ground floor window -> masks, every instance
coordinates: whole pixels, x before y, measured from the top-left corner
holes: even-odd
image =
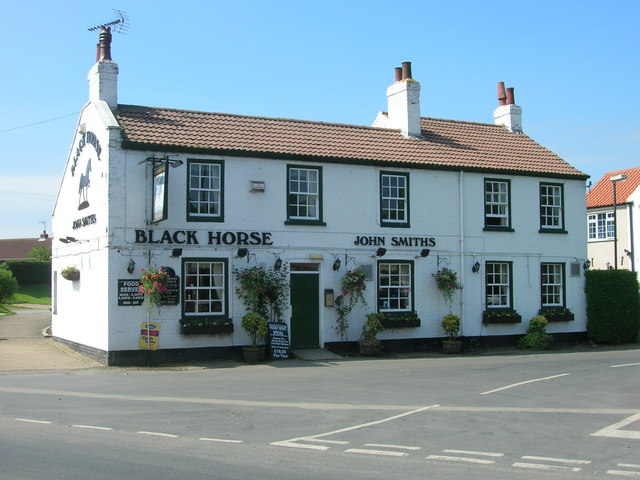
[[[412,311],[413,307],[413,262],[400,262],[386,261],[378,263],[378,312],[401,312]]]
[[[541,266],[541,281],[542,303],[542,307],[547,307],[564,306],[564,264],[560,263],[543,263]]]
[[[227,261],[223,259],[218,260],[208,259],[183,259],[184,294],[184,315],[226,315],[227,311]]]
[[[492,262],[486,262],[486,304],[487,308],[512,308],[512,266],[511,262]]]

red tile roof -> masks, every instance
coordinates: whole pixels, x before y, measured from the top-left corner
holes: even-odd
[[[620,204],[628,202],[629,198],[640,184],[640,166],[634,168],[612,171],[605,174],[590,190],[587,194],[587,208],[589,208],[613,205],[613,184],[609,179],[613,176],[623,174],[627,176],[626,180],[618,182],[616,188],[616,203]]]
[[[407,139],[396,130],[363,126],[307,121],[125,105],[119,105],[115,116],[123,129],[124,146],[130,148],[171,151],[205,151],[222,154],[355,163],[369,162],[431,168],[455,169],[587,178],[587,176],[525,135],[511,133],[503,127],[490,124],[427,118],[421,118],[422,139]]]
[[[20,260],[27,259],[27,256],[33,248],[42,246],[51,248],[52,244],[52,239],[50,238],[40,242],[38,238],[21,238],[19,239],[0,239],[0,261],[15,260]]]

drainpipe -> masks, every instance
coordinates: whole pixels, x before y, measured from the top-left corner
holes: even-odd
[[[464,200],[463,196],[464,186],[464,173],[461,169],[459,173],[459,212],[460,234],[459,244],[460,252],[460,273],[459,271],[460,281],[464,287],[465,283],[465,256],[464,233]],[[462,337],[464,332],[463,328],[464,322],[464,289],[459,290],[460,296],[460,315],[462,319],[461,323],[460,334]]]

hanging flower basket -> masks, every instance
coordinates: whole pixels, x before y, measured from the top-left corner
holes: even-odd
[[[65,279],[71,281],[75,281],[79,280],[80,276],[80,271],[75,267],[68,267],[64,269],[63,269],[61,273],[61,276]]]
[[[142,274],[138,291],[146,296],[150,306],[155,305],[160,305],[162,293],[166,292],[169,276],[162,266],[159,269],[153,268],[147,270],[141,269]]]
[[[455,291],[463,288],[461,284],[458,281],[457,273],[449,268],[445,267],[432,274],[435,279],[438,288],[441,292],[446,302],[451,306],[455,292]]]

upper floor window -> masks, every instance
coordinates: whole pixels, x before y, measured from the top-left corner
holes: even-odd
[[[188,195],[187,220],[192,221],[224,221],[223,212],[223,163],[221,162],[188,160]]]
[[[487,308],[512,308],[512,266],[511,262],[486,262],[486,304]]]
[[[541,263],[541,279],[542,307],[564,306],[564,263]]]
[[[409,227],[409,174],[381,172],[380,177],[380,213],[382,226],[405,227]]]
[[[223,259],[183,259],[184,294],[184,316],[227,315],[227,261]]]
[[[540,183],[540,227],[541,231],[564,231],[563,195],[563,185],[559,184],[554,184]]]
[[[378,263],[378,312],[400,312],[411,311],[413,307],[413,283],[412,262],[401,262],[386,261]]]
[[[310,167],[288,166],[287,171],[288,178],[287,189],[287,223],[295,223],[322,224],[322,171],[320,167]]]
[[[511,230],[510,185],[510,180],[485,179],[484,187],[485,197],[484,203],[485,219],[485,229],[492,230],[490,229]]]
[[[609,239],[614,239],[614,217],[613,212],[601,212],[603,213],[588,214],[588,240]]]

